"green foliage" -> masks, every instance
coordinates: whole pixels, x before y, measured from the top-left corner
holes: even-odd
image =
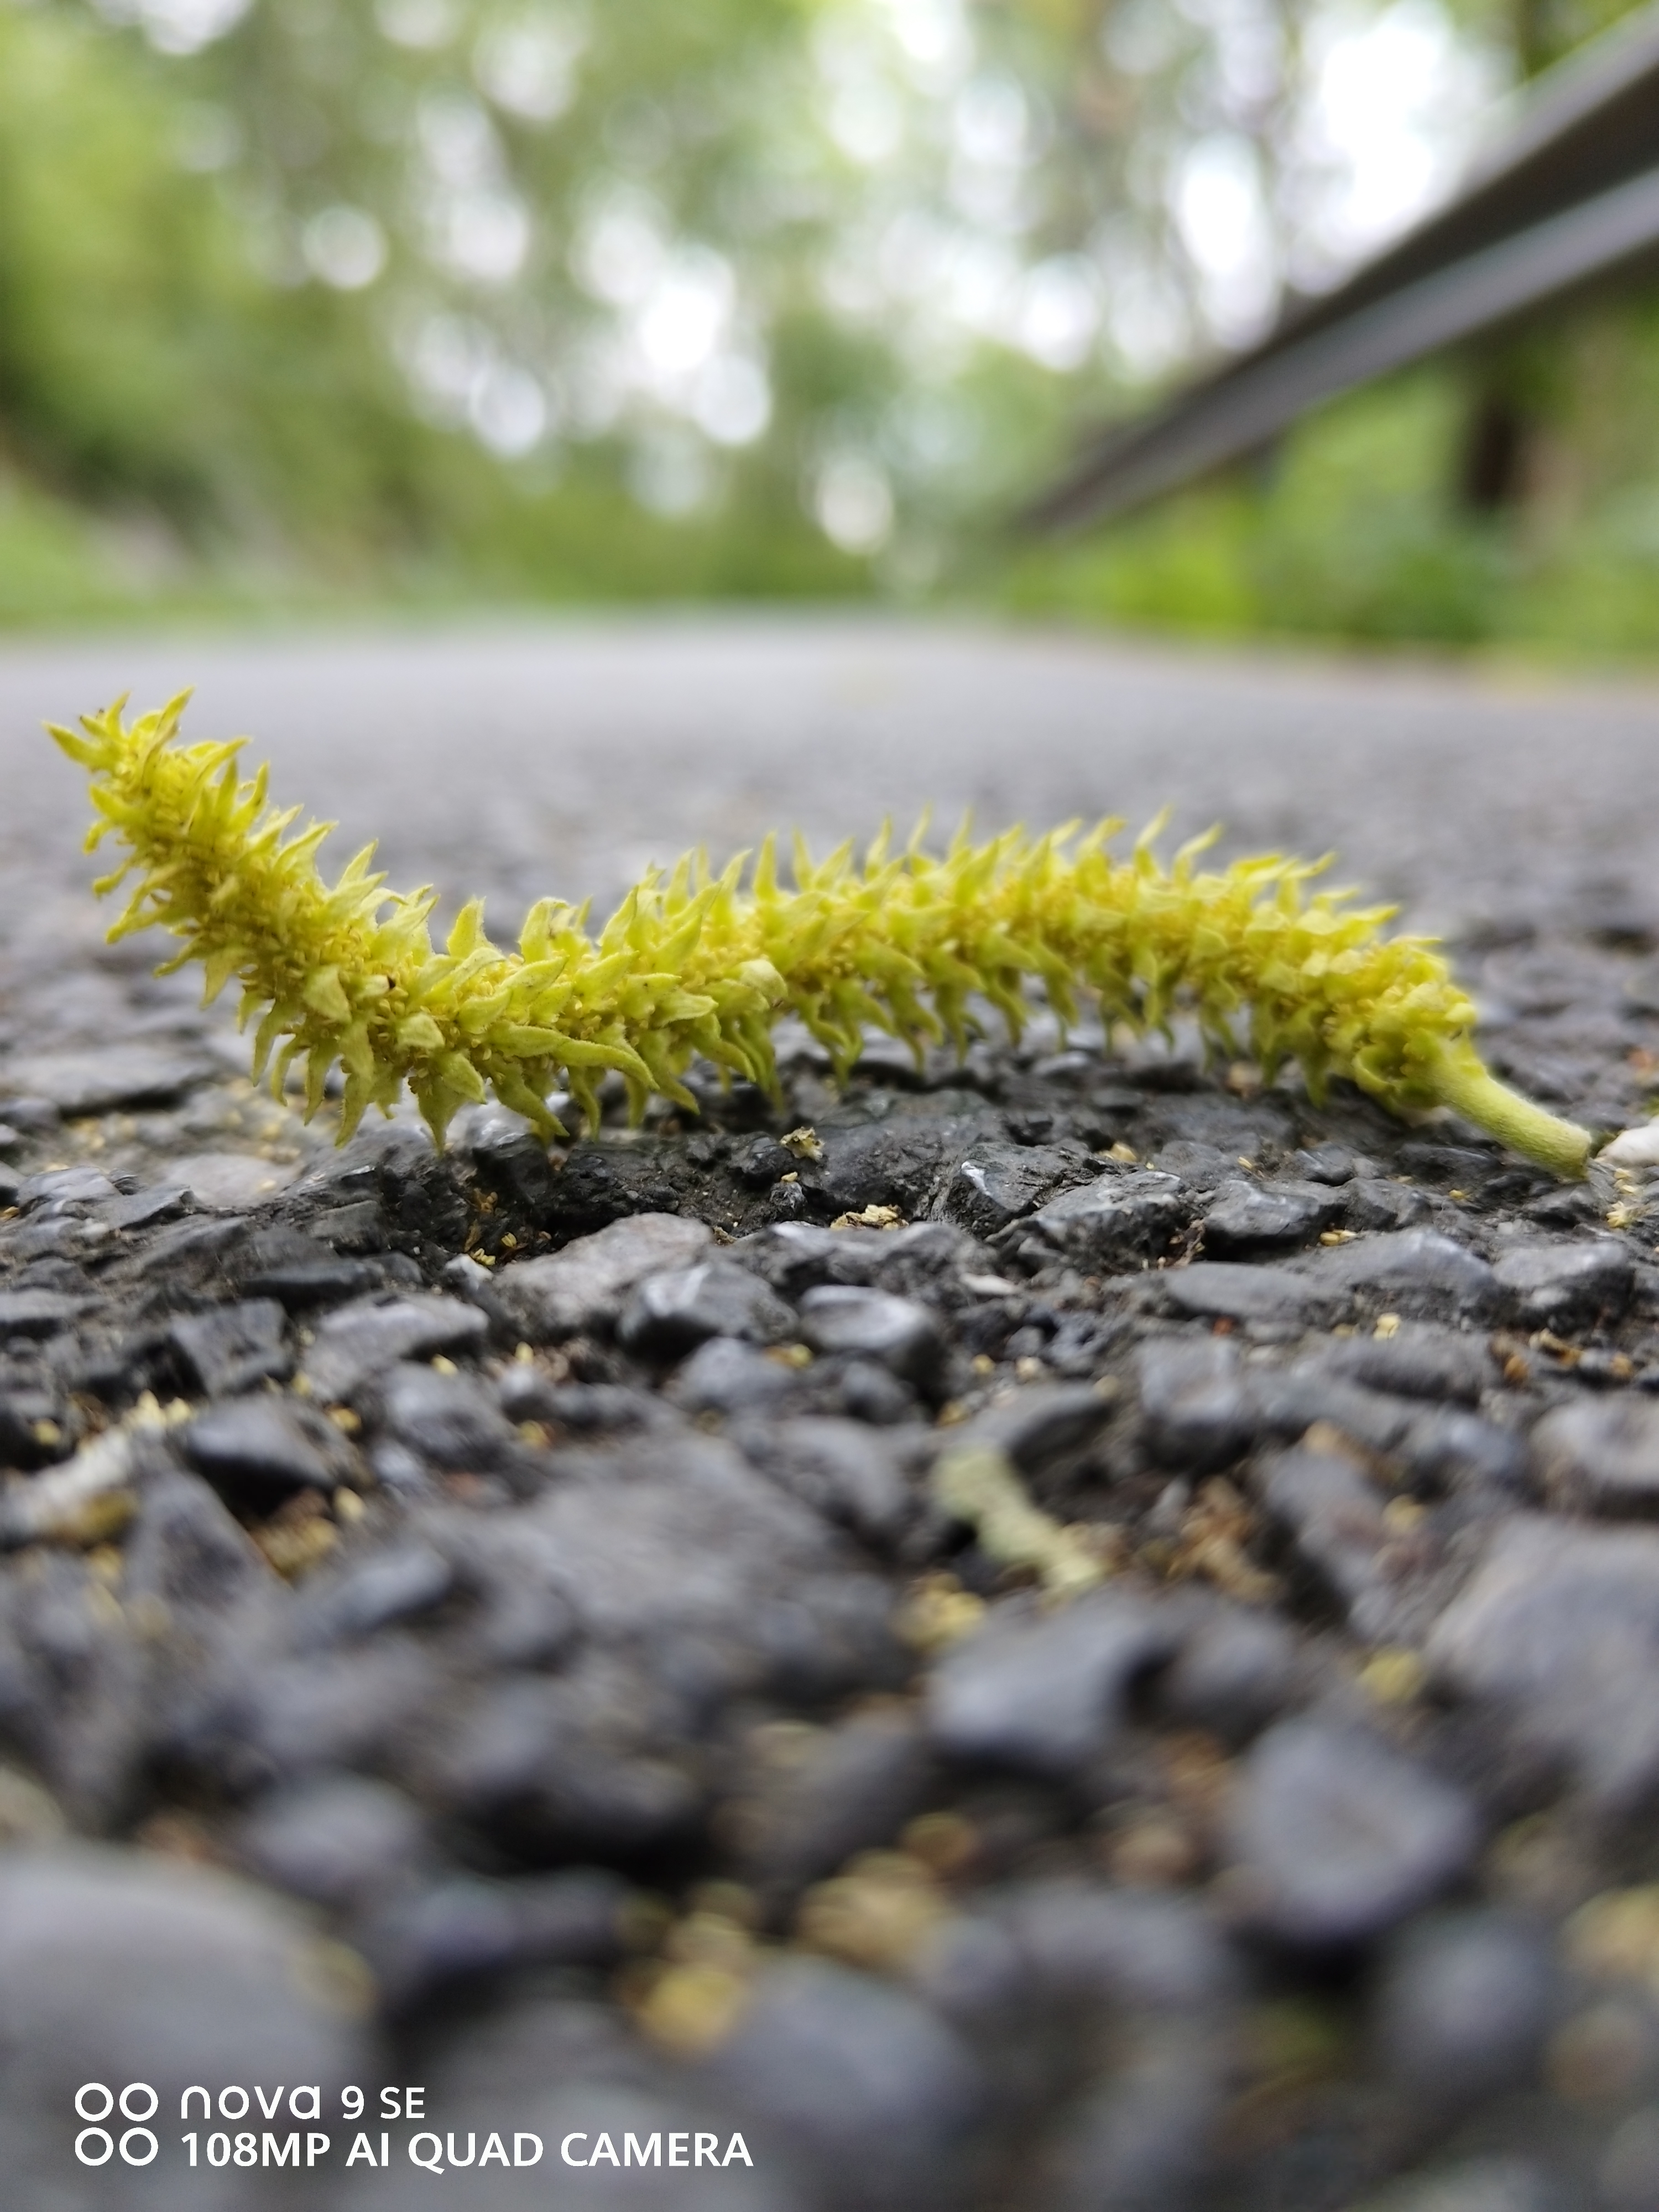
[[[593,1122],[603,1073],[620,1072],[637,1115],[653,1091],[695,1109],[682,1077],[696,1057],[775,1091],[769,1025],[783,1011],[802,1019],[846,1074],[871,1023],[915,1047],[945,1037],[964,1049],[985,1001],[1018,1034],[1035,981],[1064,1022],[1077,1019],[1081,991],[1109,1022],[1164,1031],[1177,1012],[1194,1014],[1208,1048],[1235,1055],[1245,1039],[1268,1078],[1294,1060],[1317,1099],[1334,1077],[1347,1078],[1396,1111],[1451,1104],[1563,1174],[1583,1172],[1589,1137],[1513,1095],[1487,1075],[1470,1041],[1474,1009],[1427,940],[1380,934],[1390,910],[1351,908],[1344,894],[1308,889],[1317,867],[1270,855],[1199,873],[1201,838],[1163,867],[1144,836],[1123,861],[1107,850],[1118,823],[1033,839],[1016,830],[977,848],[960,837],[940,860],[912,845],[895,856],[884,833],[860,866],[847,847],[818,863],[797,844],[793,891],[779,884],[774,840],[763,843],[745,890],[741,858],[714,877],[699,855],[637,884],[595,939],[568,904],[544,899],[526,915],[515,955],[484,937],[480,902],[462,909],[441,953],[427,931],[435,894],[387,892],[366,848],[330,886],[313,858],[329,827],[266,807],[266,771],[240,778],[237,742],[174,746],[184,697],[129,726],[118,705],[52,735],[90,774],[98,819],[90,842],[113,830],[130,855],[100,889],[138,878],[113,936],[160,923],[183,942],[170,967],[202,960],[210,998],[238,981],[244,1025],[256,1017],[255,1074],[306,1060],[307,1109],[317,1110],[331,1067],[343,1067],[343,1138],[372,1104],[389,1110],[406,1083],[439,1140],[457,1109],[490,1092],[550,1134],[563,1133],[546,1100],[565,1086]]]

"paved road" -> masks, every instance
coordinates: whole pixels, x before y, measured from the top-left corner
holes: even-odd
[[[66,888],[86,879],[76,851],[84,806],[73,775],[37,734],[43,716],[68,717],[127,688],[144,705],[193,680],[199,690],[190,726],[201,734],[248,731],[274,763],[276,793],[339,817],[354,843],[378,833],[396,879],[431,878],[452,892],[490,888],[502,934],[524,899],[549,890],[606,899],[639,866],[700,840],[724,855],[772,823],[799,824],[817,841],[868,832],[889,810],[907,825],[930,799],[945,823],[969,806],[983,826],[1120,812],[1138,824],[1169,799],[1184,831],[1224,818],[1231,843],[1340,850],[1343,875],[1404,899],[1421,927],[1534,909],[1659,915],[1659,682],[1593,684],[1133,645],[1070,636],[872,619],[732,615],[154,641],[23,641],[0,647],[0,853],[52,867]]]

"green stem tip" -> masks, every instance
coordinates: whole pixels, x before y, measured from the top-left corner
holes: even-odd
[[[1536,1105],[1499,1081],[1485,1067],[1471,1046],[1446,1048],[1438,1054],[1432,1085],[1443,1103],[1522,1157],[1540,1164],[1565,1180],[1581,1180],[1587,1172],[1593,1142],[1592,1133]]]

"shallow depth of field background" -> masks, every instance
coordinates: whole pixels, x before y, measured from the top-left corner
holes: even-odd
[[[1659,299],[1610,302],[1476,359],[1441,362],[1327,408],[1255,469],[1108,531],[1034,545],[1009,520],[1085,433],[1266,327],[1283,288],[1326,285],[1445,191],[1525,78],[1611,21],[1618,0],[0,0],[0,624],[674,600],[874,599],[1188,633],[1481,645],[1606,659],[1659,651]],[[1527,427],[1512,496],[1479,507],[1462,489],[1472,416],[1496,390]]]

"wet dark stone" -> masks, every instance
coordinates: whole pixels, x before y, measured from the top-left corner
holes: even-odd
[[[401,1886],[426,1862],[430,1851],[424,1820],[408,1797],[385,1784],[357,1776],[319,1777],[270,1795],[258,1804],[237,1831],[238,1852],[244,1863],[264,1880],[309,1902],[335,1910],[365,1904]]]
[[[283,1304],[273,1299],[253,1299],[175,1319],[168,1330],[171,1342],[197,1385],[210,1397],[227,1397],[248,1389],[265,1378],[285,1376],[293,1363],[283,1338],[287,1316]]]
[[[1516,1516],[1498,1528],[1476,1572],[1436,1624],[1425,1653],[1437,1680],[1456,1695],[1487,1703],[1517,1743],[1576,1777],[1594,1799],[1613,1810],[1648,1803],[1659,1783],[1659,1712],[1651,1689],[1659,1662],[1659,1532],[1578,1527],[1540,1516]]]
[[[512,1422],[538,1421],[582,1435],[604,1433],[675,1420],[659,1397],[647,1390],[615,1383],[554,1383],[533,1364],[516,1360],[506,1366],[495,1382],[497,1402]]]
[[[801,1959],[778,1964],[761,1975],[750,2009],[708,2065],[708,2077],[728,2097],[772,2158],[832,2203],[840,2195],[849,2143],[860,2144],[858,2199],[861,2212],[924,2212],[960,2203],[987,2087],[967,2050],[934,2015],[892,1983],[826,1962]]]
[[[306,1354],[302,1369],[316,1400],[326,1403],[349,1399],[362,1383],[399,1360],[477,1346],[488,1334],[488,1319],[479,1310],[450,1297],[428,1294],[386,1301],[358,1301],[328,1314],[318,1324],[314,1342]]]
[[[1158,1710],[1179,1724],[1203,1729],[1230,1744],[1243,1743],[1276,1717],[1295,1695],[1298,1675],[1297,1641],[1291,1629],[1276,1615],[1228,1604],[1218,1606],[1188,1633],[1175,1660],[1156,1682]]]
[[[1205,1336],[1154,1340],[1141,1347],[1136,1360],[1144,1431],[1152,1455],[1161,1466],[1206,1474],[1231,1464],[1252,1445],[1261,1424],[1256,1405],[1231,1340]]]
[[[1531,1466],[1539,1485],[1551,1502],[1570,1509],[1635,1517],[1659,1513],[1659,1405],[1650,1398],[1622,1396],[1601,1401],[1582,1401],[1552,1409],[1535,1425],[1529,1439]]]
[[[780,1408],[798,1394],[799,1376],[756,1347],[731,1337],[714,1337],[703,1344],[678,1368],[665,1387],[665,1395],[672,1404],[690,1413],[759,1414]]]
[[[1351,1310],[1389,1310],[1408,1318],[1489,1320],[1503,1304],[1503,1291],[1492,1269],[1472,1252],[1436,1231],[1425,1228],[1362,1237],[1352,1243],[1324,1249],[1299,1264],[1315,1296]]]
[[[1306,1182],[1334,1188],[1351,1183],[1358,1171],[1354,1157],[1346,1147],[1332,1142],[1298,1151],[1292,1157],[1291,1164],[1298,1176]]]
[[[1406,1929],[1390,1949],[1373,2005],[1370,2032],[1383,2069],[1418,2115],[1427,2110],[1449,2118],[1480,2099],[1528,2084],[1534,2074],[1559,2003],[1558,1972],[1547,1937],[1540,1926],[1498,1911],[1474,1910],[1433,1917]]]
[[[749,1188],[761,1190],[770,1188],[785,1175],[797,1170],[798,1163],[787,1148],[772,1137],[763,1133],[754,1137],[738,1152],[733,1169],[739,1181]]]
[[[1237,1263],[1200,1261],[1164,1271],[1149,1287],[1163,1304],[1178,1314],[1206,1319],[1224,1318],[1246,1324],[1265,1324],[1279,1328],[1305,1322],[1317,1304],[1316,1295],[1306,1279],[1286,1269],[1252,1267]]]
[[[925,1740],[908,1711],[878,1709],[823,1729],[798,1729],[759,1747],[733,1800],[729,1801],[720,1825],[733,1836],[750,1879],[792,1888],[830,1875],[860,1851],[891,1843],[927,1800],[933,1768]]]
[[[112,1229],[124,1233],[175,1217],[191,1209],[193,1202],[187,1188],[179,1184],[162,1182],[106,1201],[98,1208],[98,1218]]]
[[[354,1457],[339,1430],[313,1409],[289,1397],[260,1394],[216,1405],[198,1414],[179,1431],[179,1446],[190,1465],[231,1498],[270,1504],[272,1498],[307,1487],[331,1492],[353,1474]]]
[[[1171,1653],[1178,1638],[1173,1614],[1125,1593],[1110,1590],[1081,1598],[1061,1613],[1044,1615],[1025,1601],[1009,1601],[935,1665],[930,1680],[927,1706],[929,1738],[941,1754],[961,1763],[1012,1767],[1053,1778],[1065,1778],[1099,1754],[1117,1729],[1123,1697],[1136,1677]]]
[[[1358,1727],[1307,1718],[1281,1722],[1262,1737],[1247,1758],[1230,1817],[1231,1856],[1242,1909],[1253,1923],[1287,1945],[1314,1949],[1346,1947],[1375,1939],[1443,1892],[1466,1872],[1478,1848],[1480,1832],[1472,1804],[1462,1794]]]
[[[9,1124],[24,1135],[46,1135],[56,1130],[63,1121],[60,1110],[51,1099],[37,1095],[15,1094],[7,1087],[0,1087],[0,1094]]]
[[[1000,1243],[1010,1243],[1027,1265],[1041,1265],[1052,1259],[1064,1259],[1084,1269],[1109,1273],[1164,1255],[1191,1216],[1191,1204],[1184,1186],[1176,1176],[1152,1171],[1115,1168],[1048,1202],[1025,1222],[1008,1231]]]
[[[539,1217],[551,1206],[556,1182],[545,1145],[526,1119],[497,1104],[473,1110],[460,1134],[458,1149],[471,1164],[478,1186],[494,1194],[512,1211]]]
[[[323,1210],[307,1222],[306,1234],[315,1243],[336,1253],[362,1255],[381,1252],[386,1248],[388,1224],[379,1199],[370,1198]]]
[[[425,1128],[396,1121],[364,1127],[343,1149],[312,1167],[285,1194],[285,1207],[300,1220],[359,1203],[374,1202],[386,1231],[453,1249],[463,1244],[471,1219],[467,1197],[453,1159],[437,1153]]]
[[[1341,1604],[1359,1634],[1377,1638],[1386,1633],[1393,1621],[1396,1593],[1384,1559],[1389,1539],[1383,1516],[1384,1498],[1352,1458],[1341,1452],[1303,1448],[1267,1457],[1257,1472],[1255,1487],[1267,1513],[1290,1537],[1297,1558],[1326,1594]]]
[[[238,1608],[272,1595],[272,1573],[208,1484],[198,1477],[162,1462],[146,1469],[139,1492],[139,1518],[126,1544],[126,1572],[121,1582],[125,1597],[160,1597],[169,1614],[189,1626],[223,1619]]]
[[[649,1276],[694,1265],[713,1246],[712,1234],[702,1222],[676,1215],[642,1211],[579,1238],[558,1252],[517,1262],[497,1272],[495,1293],[514,1325],[531,1341],[558,1340],[612,1324],[635,1287]]]
[[[908,1477],[917,1456],[892,1431],[845,1419],[810,1416],[776,1421],[744,1420],[731,1432],[751,1465],[814,1511],[878,1549],[891,1550],[916,1520],[920,1509],[916,1489]]]
[[[1512,1317],[1524,1328],[1571,1331],[1584,1326],[1616,1320],[1627,1306],[1635,1284],[1632,1258],[1620,1243],[1608,1237],[1583,1243],[1541,1243],[1507,1247],[1497,1260],[1494,1272],[1508,1299]]]
[[[87,1297],[40,1290],[0,1290],[0,1340],[48,1338],[68,1326],[94,1301]]]
[[[320,1253],[315,1240],[283,1224],[253,1234],[236,1255],[235,1271],[240,1287],[251,1295],[274,1297],[290,1309],[344,1299],[375,1287],[382,1279],[382,1268],[374,1261]]]
[[[944,1350],[937,1318],[926,1306],[883,1291],[849,1285],[826,1285],[806,1291],[801,1300],[800,1334],[818,1353],[848,1355],[878,1363],[902,1379],[925,1389],[936,1378]]]
[[[1238,1176],[1222,1184],[1204,1218],[1204,1249],[1218,1255],[1287,1251],[1305,1244],[1344,1212],[1344,1196],[1322,1184],[1282,1180],[1261,1185]]]
[[[617,1322],[617,1338],[627,1350],[645,1359],[663,1362],[677,1359],[710,1338],[726,1337],[760,1345],[785,1341],[798,1334],[794,1312],[751,1273],[721,1259],[702,1260],[690,1267],[648,1275],[634,1291]]]
[[[726,1257],[751,1270],[782,1294],[796,1300],[808,1288],[830,1282],[870,1284],[878,1266],[877,1234],[832,1230],[821,1224],[802,1222],[780,1223],[740,1241],[726,1249]]]
[[[1499,1372],[1485,1336],[1452,1332],[1427,1324],[1405,1322],[1389,1337],[1363,1335],[1329,1342],[1318,1352],[1319,1364],[1329,1373],[1382,1392],[1427,1400],[1451,1400],[1473,1407],[1483,1391],[1498,1382]]]
[[[442,1605],[455,1586],[456,1577],[449,1560],[428,1544],[413,1539],[394,1542],[326,1576],[307,1582],[300,1604],[307,1636],[326,1641],[368,1635],[392,1624],[422,1618]]]
[[[1410,1175],[1451,1185],[1474,1187],[1501,1164],[1502,1155],[1495,1144],[1488,1150],[1408,1139],[1399,1146],[1397,1154],[1401,1169]]]
[[[100,1115],[119,1109],[171,1105],[213,1073],[212,1066],[201,1056],[169,1053],[149,1047],[114,1043],[88,1052],[64,1051],[14,1057],[6,1066],[6,1080],[27,1096],[44,1097],[66,1118]],[[6,1109],[15,1121],[19,1100],[12,1099]]]
[[[578,1869],[505,1881],[454,1876],[405,1894],[394,1894],[353,1932],[369,1961],[387,2009],[398,2015],[434,1999],[453,1998],[458,1986],[514,1970],[574,1968],[601,1971],[616,1966],[624,1955],[629,1887],[617,1875],[597,1869]]]
[[[422,1795],[447,1814],[482,1830],[518,1856],[544,1861],[596,1854],[627,1858],[691,1841],[704,1814],[703,1794],[690,1747],[672,1747],[639,1709],[651,1705],[651,1684],[637,1666],[609,1664],[591,1657],[554,1678],[526,1674],[488,1681],[434,1744],[429,1735],[415,1759]]]
[[[119,1199],[120,1193],[109,1177],[95,1168],[82,1165],[52,1170],[24,1179],[18,1187],[17,1203],[21,1212],[27,1214],[39,1208],[91,1205],[99,1201]]]
[[[918,1417],[918,1401],[913,1388],[885,1366],[872,1359],[846,1357],[822,1361],[813,1372],[809,1409],[879,1426],[899,1425]]]
[[[1126,2212],[1156,2212],[1188,2205],[1208,2163],[1207,2148],[1228,2083],[1233,1973],[1212,1929],[1187,1899],[1103,1890],[1079,1881],[1056,1880],[1014,1885],[989,1915],[960,1917],[929,1949],[919,1976],[934,2003],[998,2052],[1003,2080],[1013,2075],[1006,2023],[1013,2017],[1031,2024],[1020,2041],[1038,2044],[1045,2028],[1073,2049],[1109,2049],[1112,2057],[1084,2070],[1053,2139],[1068,2186],[1062,2204],[1124,2207]]]
[[[362,1395],[362,1407],[376,1427],[385,1431],[436,1467],[447,1470],[489,1469],[512,1454],[517,1442],[514,1429],[477,1376],[463,1372],[447,1374],[423,1364],[399,1362],[385,1370]]]
[[[1178,1139],[1164,1146],[1155,1156],[1150,1164],[1160,1171],[1172,1174],[1194,1188],[1210,1193],[1237,1175],[1239,1160],[1233,1155],[1208,1144]]]
[[[1344,1224],[1355,1232],[1404,1231],[1429,1221],[1432,1210],[1425,1194],[1413,1185],[1375,1177],[1359,1177],[1344,1189]]]
[[[938,1094],[916,1103],[919,1111],[894,1111],[885,1118],[840,1127],[822,1121],[817,1127],[825,1157],[815,1168],[801,1166],[802,1182],[812,1182],[833,1210],[859,1212],[872,1205],[894,1206],[908,1216],[922,1211],[946,1164],[963,1157],[978,1137],[994,1133],[995,1118],[982,1102],[957,1094]],[[966,1116],[951,1108],[966,1105]]]
[[[1098,1164],[1079,1148],[1062,1149],[1039,1144],[1022,1145],[986,1139],[975,1146],[957,1164],[946,1186],[940,1204],[945,1217],[985,1240],[1029,1213],[1061,1186],[1085,1182],[1098,1172]]]
[[[1112,1419],[1115,1409],[1114,1398],[1087,1384],[1036,1384],[1020,1389],[1009,1403],[988,1408],[957,1432],[958,1442],[982,1442],[1005,1452],[1025,1475],[1040,1474],[1063,1464],[1086,1449]]]

